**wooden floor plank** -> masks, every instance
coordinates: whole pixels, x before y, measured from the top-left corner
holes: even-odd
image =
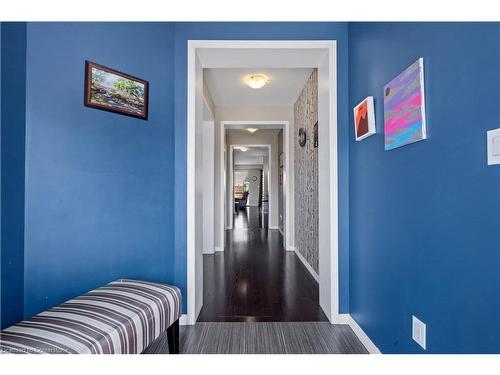
[[[278,230],[268,230],[267,225],[267,215],[263,215],[258,207],[249,207],[245,210],[239,211],[235,218],[235,229],[226,231],[227,235],[225,251],[209,255],[204,255],[203,281],[204,285],[203,306],[198,318],[198,322],[229,322],[328,321],[319,304],[319,285],[294,253],[285,251],[283,247],[283,239]]]

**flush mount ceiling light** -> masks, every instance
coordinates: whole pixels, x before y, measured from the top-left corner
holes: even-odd
[[[244,80],[246,84],[250,87],[254,89],[258,89],[263,87],[269,83],[269,79],[266,75],[260,74],[253,74],[246,76]]]
[[[247,131],[251,133],[251,134],[255,133],[258,129],[256,128],[247,128]]]
[[[246,152],[248,149],[249,148],[243,147],[234,147],[234,148],[243,152]]]

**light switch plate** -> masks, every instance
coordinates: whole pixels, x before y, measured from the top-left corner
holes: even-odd
[[[426,348],[426,326],[424,323],[414,316],[412,316],[412,336],[413,340],[417,342],[425,351]]]
[[[500,128],[488,131],[487,132],[487,157],[488,165],[500,164]]]

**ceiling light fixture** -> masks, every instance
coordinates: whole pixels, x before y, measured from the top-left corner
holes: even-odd
[[[243,147],[234,147],[234,148],[243,152],[246,152],[248,149],[249,148]]]
[[[251,133],[251,134],[255,133],[258,129],[256,128],[247,128],[247,131]]]
[[[248,86],[254,89],[258,89],[263,87],[268,84],[269,84],[269,78],[266,76],[262,74],[253,74],[246,76],[244,80]]]

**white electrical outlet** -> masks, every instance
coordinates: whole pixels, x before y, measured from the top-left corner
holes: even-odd
[[[412,316],[412,336],[413,340],[417,342],[425,351],[426,348],[426,326],[424,323],[414,316]]]
[[[487,161],[488,165],[500,164],[500,128],[488,131],[487,132]]]

